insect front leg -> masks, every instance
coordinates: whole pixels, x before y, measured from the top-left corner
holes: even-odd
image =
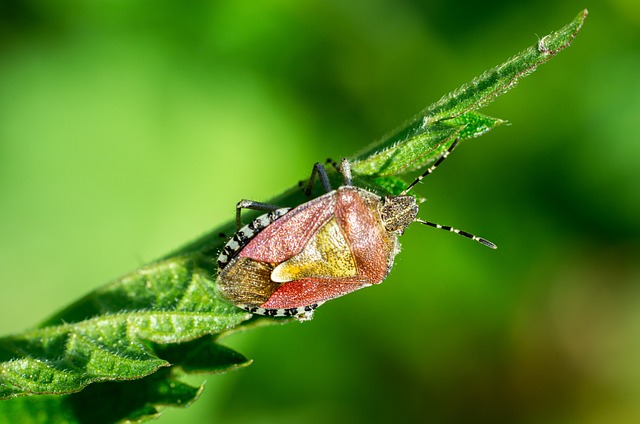
[[[338,170],[343,176],[343,185],[347,186],[351,186],[352,184],[352,179],[350,163],[348,159],[347,158],[343,158],[339,166]]]
[[[238,230],[242,227],[241,214],[241,209],[248,209],[267,212],[271,212],[281,208],[279,206],[258,202],[251,200],[243,199],[237,203],[236,208],[236,226]]]
[[[349,161],[347,158],[343,158],[340,162],[340,165],[336,162],[329,158],[325,163],[331,164],[335,170],[343,176],[343,186],[352,186],[352,181],[351,166]]]

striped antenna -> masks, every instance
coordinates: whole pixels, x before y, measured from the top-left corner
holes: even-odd
[[[492,249],[497,249],[497,246],[493,243],[483,238],[474,235],[465,231],[448,226],[446,226],[416,218],[413,221],[435,228],[452,232],[477,242]],[[430,174],[445,160],[458,144],[459,138],[456,138],[446,151],[439,157],[437,161],[422,174],[418,177],[404,190],[400,194],[400,196],[404,196],[416,185],[421,182],[423,178]]]
[[[423,174],[418,177],[404,190],[400,194],[400,196],[404,196],[416,185],[421,182],[423,178],[430,174],[443,162],[454,149],[458,145],[459,138],[456,138],[449,148],[443,153],[433,165],[426,170]]]
[[[470,233],[447,226],[442,225],[428,221],[426,221],[416,218],[413,222],[418,222],[423,224],[429,226],[439,229],[449,231],[475,241],[484,245],[492,249],[497,249],[497,246],[493,243],[483,238],[474,235]]]

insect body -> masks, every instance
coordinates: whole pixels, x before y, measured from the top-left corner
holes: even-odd
[[[307,191],[311,189],[315,176],[319,176],[327,193],[292,209],[243,200],[237,205],[237,223],[240,228],[240,209],[248,208],[270,211],[240,229],[225,246],[218,259],[220,269],[216,288],[221,296],[236,305],[256,314],[276,316],[292,316],[301,320],[310,319],[315,308],[324,302],[364,287],[382,282],[389,273],[399,249],[398,237],[410,223],[417,222],[455,232],[494,248],[491,242],[462,231],[417,219],[418,207],[415,197],[406,194],[416,183],[435,169],[455,146],[455,141],[446,153],[431,167],[398,196],[381,197],[367,190],[352,185],[349,162],[344,158],[339,169],[344,176],[344,185],[332,191],[323,164],[316,164]]]

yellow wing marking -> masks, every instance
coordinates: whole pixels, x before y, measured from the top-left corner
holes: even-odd
[[[307,278],[341,278],[357,276],[356,264],[344,235],[334,217],[325,223],[307,243],[301,252],[276,266],[271,273],[271,281],[282,283]]]

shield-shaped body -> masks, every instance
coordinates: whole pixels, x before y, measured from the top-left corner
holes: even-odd
[[[218,293],[234,304],[254,313],[276,316],[310,317],[311,311],[321,303],[370,285],[382,282],[388,274],[399,249],[397,231],[386,230],[382,217],[382,199],[375,194],[355,186],[344,186],[301,205],[289,211],[281,209],[262,216],[240,230],[224,249],[219,259],[220,271],[217,283]]]

